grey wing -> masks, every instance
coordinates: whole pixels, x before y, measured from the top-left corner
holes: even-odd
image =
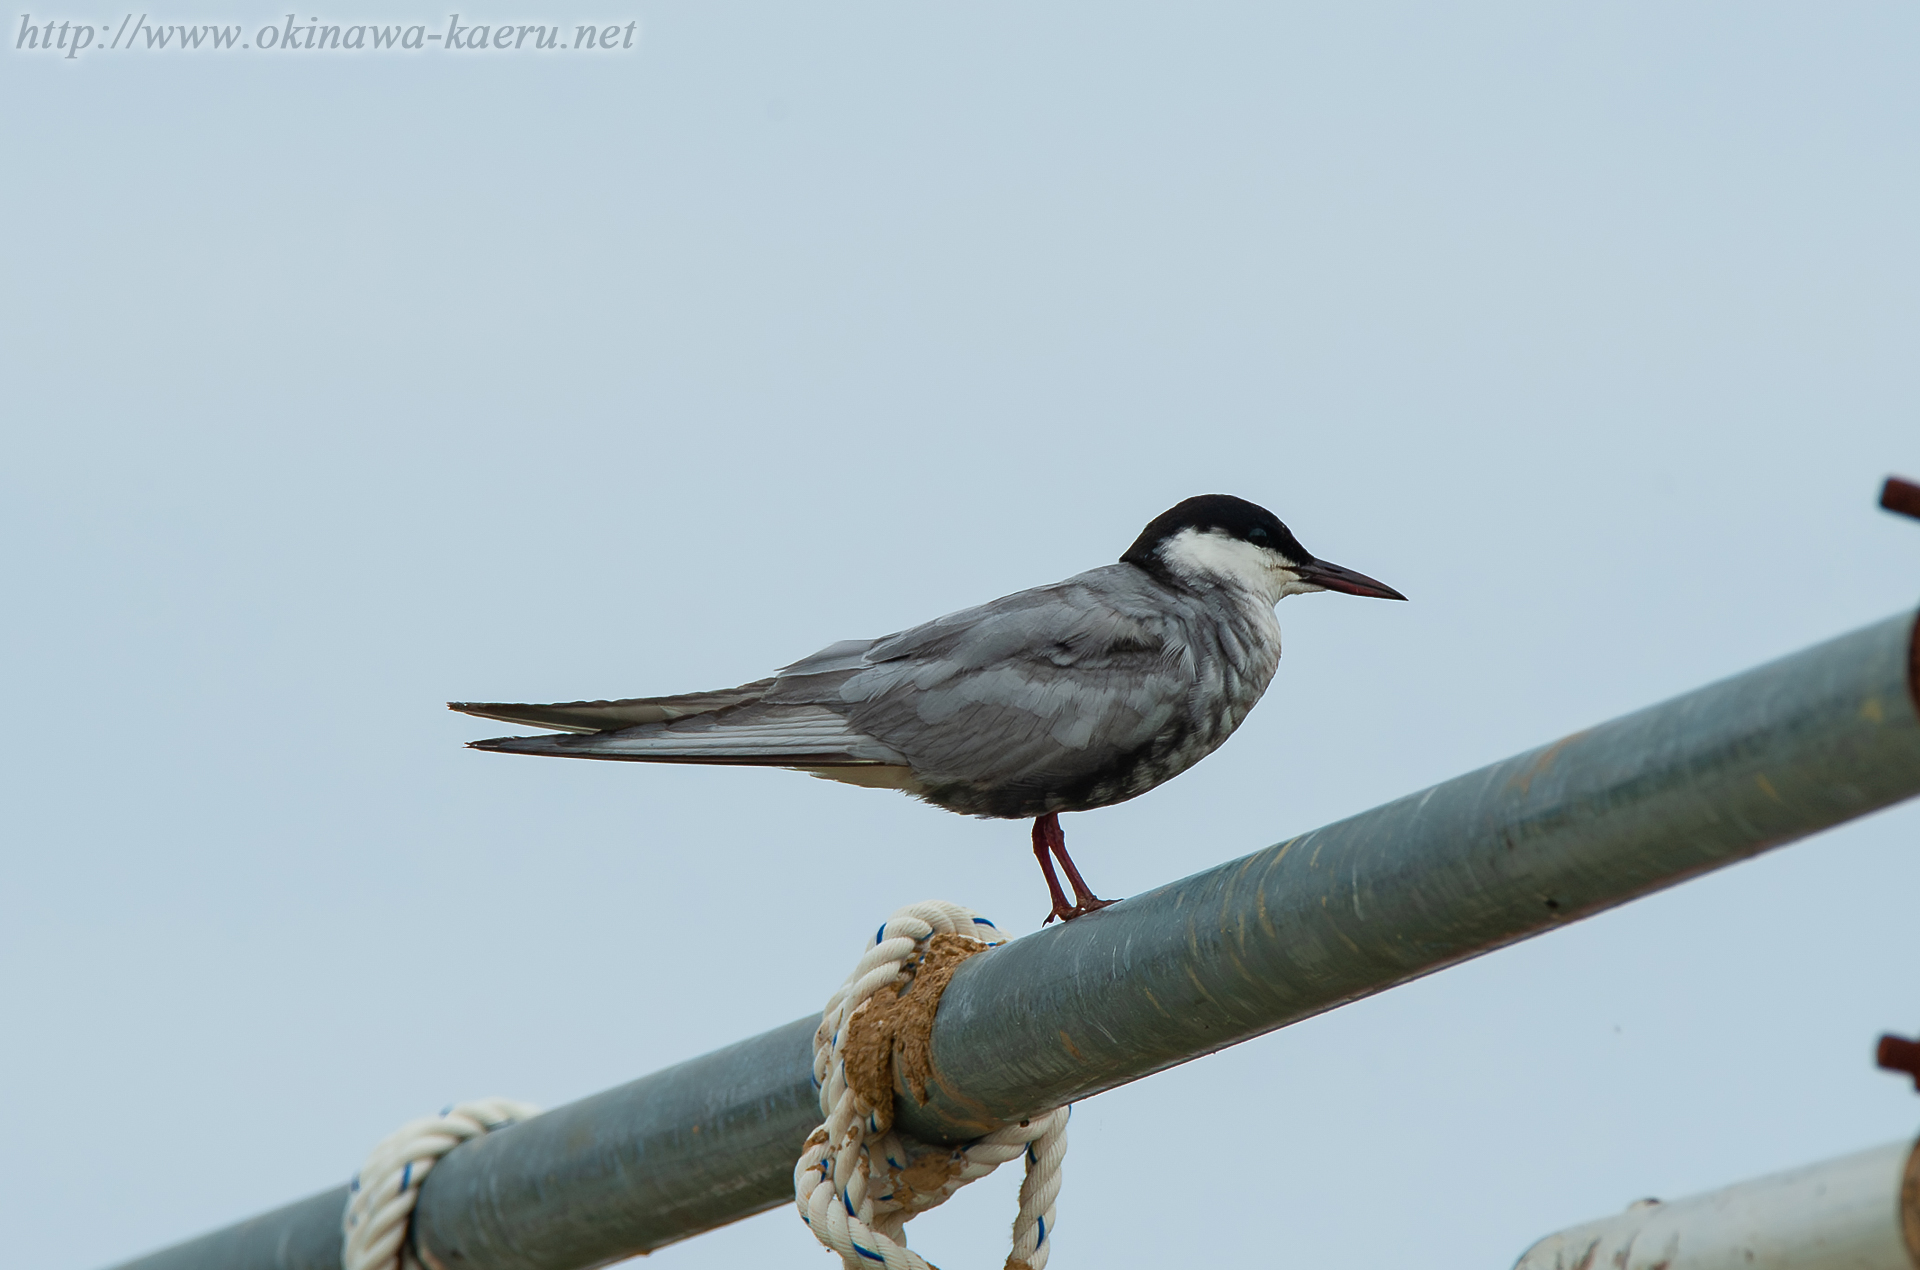
[[[789,766],[840,779],[925,792],[931,786],[1059,788],[1149,744],[1182,718],[1196,680],[1193,656],[1176,621],[1139,571],[1119,564],[958,612],[879,640],[839,642],[783,669],[771,679],[716,693],[544,706],[461,703],[453,708],[487,717],[591,733],[577,736],[510,737],[472,743],[485,750],[636,761]],[[933,798],[958,810],[977,810],[977,798]]]
[[[819,706],[771,705],[756,703],[667,721],[581,735],[551,735],[498,738],[470,743],[473,748],[497,752],[663,763],[796,767],[808,770],[869,766],[906,767],[903,755],[855,729],[842,714]]]
[[[732,707],[759,699],[774,680],[764,679],[732,689],[650,698],[568,702],[544,704],[449,702],[449,709],[497,721],[578,733],[593,733],[651,723],[662,723]]]
[[[854,727],[906,755],[921,783],[935,790],[947,785],[1057,787],[1088,777],[1148,745],[1183,719],[1195,680],[1193,661],[1180,629],[1139,571],[1121,564],[955,614],[876,642],[837,687],[841,705]],[[783,695],[784,680],[777,680],[771,694]]]
[[[666,697],[546,704],[450,703],[451,708],[477,716],[558,729],[584,735],[504,737],[470,743],[473,748],[498,752],[649,762],[795,767],[825,775],[840,774],[854,783],[911,788],[903,755],[855,729],[842,709],[807,700],[770,701],[769,692],[778,680],[770,678],[731,689]],[[847,650],[864,650],[871,640],[835,645],[796,665],[809,669],[842,665]]]

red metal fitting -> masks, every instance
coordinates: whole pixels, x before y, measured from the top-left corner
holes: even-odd
[[[1920,519],[1920,485],[1890,475],[1886,480],[1880,496],[1880,506],[1887,510]]]
[[[1920,1090],[1920,1041],[1909,1040],[1895,1035],[1888,1034],[1880,1036],[1876,1052],[1876,1063],[1881,1069],[1908,1074],[1914,1078],[1916,1090]]]

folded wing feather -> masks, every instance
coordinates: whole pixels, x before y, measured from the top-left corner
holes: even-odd
[[[448,702],[450,709],[479,717],[510,723],[576,733],[595,733],[653,723],[663,723],[757,701],[774,682],[770,677],[732,689],[649,698],[534,704]]]

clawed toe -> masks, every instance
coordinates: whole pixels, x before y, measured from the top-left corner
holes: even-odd
[[[1086,896],[1073,906],[1067,907],[1056,904],[1042,924],[1046,925],[1057,919],[1065,922],[1109,906],[1117,901],[1100,899],[1092,896]]]

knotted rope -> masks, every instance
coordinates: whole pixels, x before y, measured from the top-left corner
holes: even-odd
[[[991,922],[956,904],[925,902],[904,907],[889,919],[826,1007],[815,1036],[814,1077],[825,1122],[812,1133],[794,1170],[796,1205],[818,1240],[841,1256],[845,1270],[935,1270],[905,1245],[904,1224],[1003,1163],[1024,1155],[1027,1162],[1006,1270],[1044,1270],[1050,1250],[1070,1110],[1064,1106],[985,1136],[960,1149],[926,1145],[892,1128],[896,1059],[908,1091],[924,1103],[931,1070],[929,1041],[938,996],[961,961],[1007,941]]]
[[[420,1265],[407,1244],[408,1227],[425,1177],[440,1158],[462,1142],[538,1114],[536,1107],[502,1098],[489,1098],[458,1104],[438,1116],[411,1121],[378,1143],[350,1185],[349,1200],[343,1218],[342,1270],[415,1270]]]

